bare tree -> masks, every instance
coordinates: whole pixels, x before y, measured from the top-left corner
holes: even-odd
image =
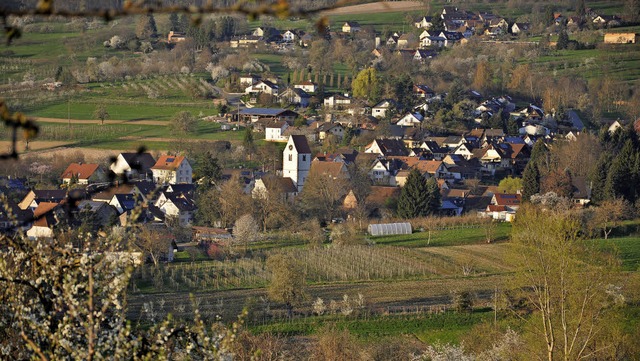
[[[144,225],[139,227],[134,240],[134,244],[137,249],[143,253],[144,257],[150,259],[154,265],[154,267],[157,267],[162,257],[167,255],[171,248],[171,236],[166,229],[155,229],[149,226]]]
[[[251,214],[245,214],[236,220],[233,230],[233,234],[236,241],[244,245],[245,253],[249,244],[258,240],[259,236],[259,228],[258,224],[254,218]]]

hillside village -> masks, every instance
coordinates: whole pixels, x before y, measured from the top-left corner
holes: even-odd
[[[0,207],[0,359],[91,359],[107,357],[162,360],[529,360],[633,360],[640,355],[640,60],[640,0],[478,1],[357,1],[345,7],[337,0],[281,0],[253,2],[172,0],[131,2],[90,0],[40,1],[7,0],[0,5],[7,45],[0,55]]]

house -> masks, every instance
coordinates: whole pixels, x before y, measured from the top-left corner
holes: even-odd
[[[294,84],[294,88],[302,89],[303,90],[308,93],[313,93],[317,90],[317,86],[318,85],[313,82],[309,81],[305,81]]]
[[[503,18],[494,18],[489,21],[488,26],[490,28],[499,28],[506,32],[508,28],[508,22]]]
[[[258,36],[248,35],[245,35],[241,36],[235,36],[230,39],[230,47],[233,48],[244,48],[252,46],[256,46],[262,39],[262,38]]]
[[[329,135],[333,135],[339,140],[343,140],[345,130],[343,126],[339,123],[325,122],[318,127],[318,139],[323,140]]]
[[[308,144],[307,139],[304,135],[290,135],[283,153],[283,165],[282,176],[285,178],[291,178],[298,191],[296,192],[301,192],[305,181],[309,173],[311,165],[311,150]]]
[[[637,40],[637,33],[605,33],[604,38],[604,44],[635,44]]]
[[[410,127],[420,127],[424,118],[422,114],[418,113],[407,113],[406,115],[399,120],[399,121],[395,124],[399,126]]]
[[[281,177],[268,174],[255,181],[255,186],[252,191],[252,197],[256,198],[259,197],[264,198],[270,196],[275,196],[280,197],[281,200],[289,202],[293,200],[298,191],[298,189],[291,178],[287,177]]]
[[[421,98],[431,98],[435,96],[435,92],[428,86],[423,84],[414,84],[413,89],[413,94]]]
[[[361,30],[361,27],[359,23],[354,21],[348,21],[344,23],[342,27],[342,32],[345,33],[352,33],[357,32]]]
[[[247,123],[254,123],[262,119],[285,121],[292,124],[298,116],[298,113],[287,109],[277,108],[245,108],[233,115],[238,117],[237,121],[241,121]]]
[[[418,44],[419,40],[413,33],[405,33],[400,36],[397,41],[397,46],[400,48],[409,48],[414,47]]]
[[[445,39],[444,47],[450,47],[456,44],[461,42],[461,41],[464,37],[461,33],[457,32],[449,31],[442,31],[438,36]]]
[[[572,199],[574,203],[583,206],[587,205],[591,200],[591,188],[588,181],[586,177],[571,177],[572,187],[573,190],[572,195]]]
[[[282,35],[278,29],[272,27],[268,27],[259,27],[254,30],[251,35],[257,37],[261,40],[268,42],[276,41],[282,39]]]
[[[310,101],[311,97],[306,91],[300,88],[288,88],[278,96],[281,103],[286,103],[296,105],[304,108],[305,107],[309,106]]]
[[[324,99],[323,103],[325,107],[330,108],[332,108],[341,109],[350,105],[352,99],[345,94],[345,95],[336,94],[328,97]]]
[[[189,225],[192,221],[196,208],[195,204],[191,198],[182,193],[168,192],[162,192],[154,204],[166,217],[177,219],[180,225],[184,226]]]
[[[440,145],[436,142],[431,140],[421,142],[419,148],[425,151],[426,153],[431,155],[434,159],[439,160],[443,159],[449,152],[448,147],[444,147]]]
[[[433,26],[432,19],[432,17],[428,16],[424,16],[414,22],[414,26],[417,28],[427,29],[427,30]]]
[[[110,170],[119,176],[125,176],[127,180],[136,179],[146,179],[152,175],[151,168],[156,162],[149,153],[120,153],[115,162],[110,165]]]
[[[431,59],[437,56],[437,52],[433,50],[420,49],[416,49],[413,58],[414,60],[423,62],[429,59]]]
[[[420,43],[421,47],[430,47],[441,48],[446,45],[445,44],[447,39],[443,37],[439,36],[428,36],[424,38],[422,38]]]
[[[369,153],[378,154],[384,156],[404,156],[408,155],[408,151],[403,141],[396,139],[375,139],[374,141],[365,147],[365,153]]]
[[[391,112],[396,109],[396,104],[393,100],[385,99],[376,104],[372,109],[372,115],[377,118],[383,118],[389,115],[391,115]]]
[[[192,183],[192,169],[186,158],[183,156],[178,156],[162,155],[151,169],[152,171],[153,180],[158,184],[167,183],[171,184],[182,183]]]
[[[63,189],[61,190],[34,190],[29,191],[25,196],[18,204],[18,208],[22,210],[26,210],[28,209],[35,210],[41,202],[46,202],[59,203],[67,197],[67,191]]]
[[[109,205],[114,207],[118,212],[120,214],[133,210],[135,208],[137,201],[136,196],[132,194],[114,194],[111,199],[108,203]],[[103,203],[105,202],[100,202]]]
[[[8,197],[4,201],[0,202],[0,234],[8,235],[16,231],[28,229],[32,220],[33,214],[31,209],[21,210],[15,202]]]
[[[530,24],[529,23],[521,22],[514,22],[512,26],[511,27],[511,33],[514,34],[526,33],[528,32],[530,28]]]
[[[613,27],[620,26],[622,22],[622,21],[618,16],[614,15],[598,15],[593,18],[593,23],[600,26],[605,27]]]
[[[78,203],[78,207],[79,219],[83,219],[85,217],[82,217],[83,213],[90,216],[98,226],[105,226],[111,224],[118,214],[117,210],[115,209],[107,203],[99,201],[85,200]]]
[[[72,163],[64,171],[61,176],[63,184],[70,184],[74,183],[79,184],[87,184],[101,182],[105,180],[105,173],[98,164],[82,163]]]
[[[173,43],[173,44],[187,40],[186,39],[186,34],[182,32],[175,32],[171,30],[168,35],[167,40],[168,43]]]
[[[620,121],[616,120],[608,127],[608,133],[611,134],[615,133],[618,129],[622,128],[622,123],[621,125]]]
[[[504,206],[510,211],[517,211],[520,205],[522,199],[521,194],[495,193],[492,198],[491,204],[498,206]]]
[[[315,160],[311,162],[310,173],[317,175],[321,175],[329,178],[336,179],[349,179],[349,174],[345,163],[341,162],[330,162]]]
[[[474,157],[473,149],[470,144],[464,143],[463,143],[459,145],[454,149],[453,154],[462,156],[464,159],[468,160]]]
[[[279,87],[271,81],[265,80],[261,80],[256,83],[245,88],[244,93],[247,94],[254,94],[263,93],[275,96],[277,96]]]
[[[261,80],[261,77],[257,75],[251,74],[244,74],[240,76],[238,80],[240,85],[245,87],[256,83]]]
[[[56,214],[56,209],[59,209],[60,204],[56,202],[41,202],[33,212],[34,221],[31,227],[27,232],[27,237],[31,240],[39,239],[41,238],[50,239],[54,237],[53,226],[57,223]]]
[[[396,33],[394,33],[387,39],[386,44],[389,47],[395,47],[398,43],[398,42],[400,35]]]
[[[286,30],[282,35],[282,39],[284,42],[291,43],[295,41],[297,36],[293,31],[289,30]]]
[[[284,134],[285,130],[289,127],[288,123],[286,121],[270,120],[264,120],[265,124],[264,123],[265,137],[265,141],[286,142],[287,138]]]

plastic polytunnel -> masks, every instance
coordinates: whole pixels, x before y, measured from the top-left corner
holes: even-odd
[[[375,224],[369,224],[368,229],[369,233],[373,236],[395,235],[404,234],[412,234],[412,229],[411,224],[407,222],[402,223],[397,223]]]

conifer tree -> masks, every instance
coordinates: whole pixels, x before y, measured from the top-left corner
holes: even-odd
[[[429,212],[431,194],[427,183],[418,170],[414,168],[410,171],[405,184],[402,188],[398,203],[398,216],[402,218],[413,218],[422,216],[426,216]]]
[[[432,214],[436,213],[439,209],[441,205],[441,199],[440,190],[436,179],[432,177],[428,179],[426,184],[428,193],[428,214]]]
[[[638,188],[640,184],[638,184],[638,177],[637,173],[639,165],[638,165],[640,157],[635,149],[631,140],[628,140],[611,164],[608,173],[605,185],[605,195],[610,199],[621,197],[633,204],[638,197]]]
[[[530,160],[527,165],[523,173],[523,189],[522,198],[524,202],[528,202],[531,196],[540,192],[540,173],[536,164],[533,160]]]

